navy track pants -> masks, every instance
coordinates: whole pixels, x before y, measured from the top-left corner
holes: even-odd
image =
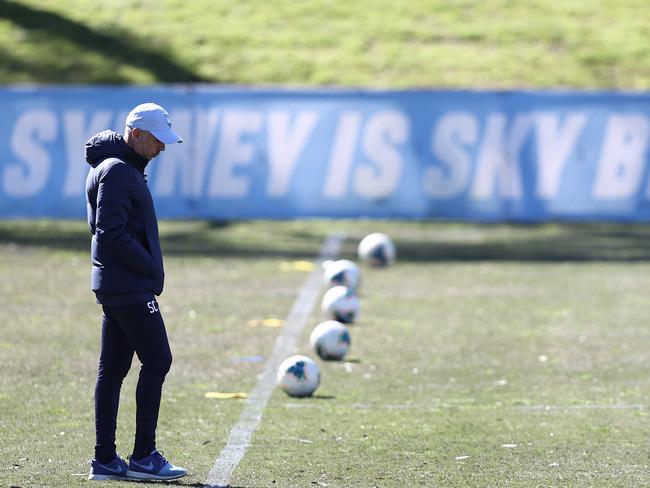
[[[155,436],[163,384],[172,362],[172,357],[163,319],[156,300],[123,306],[111,306],[103,305],[101,348],[95,392],[95,415],[96,435],[95,458],[101,462],[108,462],[116,456],[115,440],[120,391],[123,381],[130,368],[134,351],[142,364],[136,390],[136,427],[133,458],[140,459],[146,456],[155,449]]]

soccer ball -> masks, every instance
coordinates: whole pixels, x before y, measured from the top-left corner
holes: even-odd
[[[387,266],[393,263],[395,259],[395,247],[391,239],[386,235],[382,233],[374,233],[368,235],[362,239],[358,247],[358,253],[359,259],[371,266],[376,267],[380,267]]]
[[[330,288],[324,295],[321,304],[321,309],[324,315],[328,318],[336,320],[343,323],[350,323],[354,322],[359,312],[360,304],[354,290],[341,285]]]
[[[312,395],[319,385],[320,379],[320,371],[314,360],[302,355],[294,355],[283,361],[279,367],[277,373],[277,381],[282,390],[292,397],[304,397]]]
[[[346,354],[351,344],[350,335],[346,326],[338,321],[330,320],[321,323],[315,327],[310,336],[310,345],[322,360],[341,360]]]
[[[359,268],[353,261],[343,259],[341,260],[323,262],[324,274],[323,279],[325,286],[330,287],[340,285],[342,285],[352,289],[357,289],[360,283],[360,275]]]

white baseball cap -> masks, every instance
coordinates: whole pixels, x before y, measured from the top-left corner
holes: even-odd
[[[126,119],[126,126],[130,128],[137,128],[149,132],[154,135],[157,139],[165,144],[182,143],[183,139],[174,132],[171,127],[171,120],[167,111],[162,107],[154,103],[145,103],[137,106],[131,110]]]

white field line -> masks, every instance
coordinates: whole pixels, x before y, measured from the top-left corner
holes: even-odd
[[[243,457],[249,445],[253,433],[257,428],[261,421],[266,404],[276,385],[276,371],[283,360],[293,353],[295,344],[312,310],[321,290],[322,278],[322,262],[329,259],[334,259],[338,254],[344,239],[344,235],[334,234],[329,236],[322,246],[315,267],[303,285],[285,321],[281,335],[276,340],[272,353],[258,382],[250,394],[237,424],[232,428],[227,443],[216,460],[209,474],[204,488],[226,487],[233,472]]]

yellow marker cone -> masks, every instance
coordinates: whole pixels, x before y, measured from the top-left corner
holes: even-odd
[[[254,327],[267,327],[272,328],[281,327],[283,324],[283,320],[276,318],[268,318],[266,319],[254,319],[248,321],[249,326]]]
[[[314,269],[314,264],[309,261],[296,261],[292,262],[284,262],[280,264],[280,270],[283,272],[295,271],[310,272]]]
[[[241,392],[205,392],[205,398],[218,399],[244,399],[248,397],[247,393]]]

